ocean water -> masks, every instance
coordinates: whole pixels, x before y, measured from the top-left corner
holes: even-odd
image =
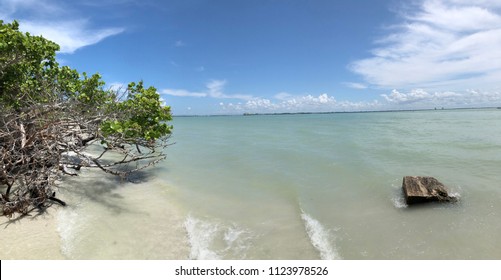
[[[175,117],[173,145],[167,148],[168,159],[143,175],[139,182],[127,183],[85,170],[82,179],[69,178],[60,193],[71,205],[58,213],[58,231],[61,238],[61,250],[65,257],[72,259],[501,259],[501,109],[445,110],[432,111],[283,115],[192,117]],[[408,207],[403,200],[401,182],[404,175],[419,175],[434,176],[446,185],[461,201],[454,204],[431,204]]]

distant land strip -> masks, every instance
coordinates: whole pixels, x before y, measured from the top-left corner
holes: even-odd
[[[251,113],[246,112],[242,114],[217,114],[195,115],[174,115],[174,117],[207,117],[230,116],[262,116],[285,115],[300,115],[323,114],[340,114],[363,113],[377,113],[400,112],[407,112],[430,111],[455,110],[474,110],[497,109],[501,109],[501,107],[456,107],[452,108],[436,107],[437,108],[415,109],[400,109],[378,110],[370,110],[348,111],[336,111],[314,112],[289,112]]]

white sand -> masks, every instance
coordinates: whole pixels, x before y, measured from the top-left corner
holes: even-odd
[[[0,216],[0,259],[22,260],[27,259],[42,259],[47,260],[56,259],[65,259],[60,250],[60,238],[57,229],[56,217],[57,217],[58,206],[55,205],[42,214],[38,214],[35,210],[28,216],[21,218],[17,216],[10,219],[4,216]]]
[[[142,183],[133,184],[119,181],[116,177],[91,170],[84,170],[79,177],[66,178],[58,192],[57,196],[68,204],[65,208],[54,203],[43,215],[33,211],[30,215],[20,219],[16,216],[11,219],[0,215],[0,259],[132,259],[186,259],[189,254],[189,245],[183,225],[185,215],[178,205],[174,204],[175,191],[162,181],[154,177]]]

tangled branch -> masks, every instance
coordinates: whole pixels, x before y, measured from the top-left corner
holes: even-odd
[[[75,170],[79,170],[83,167],[99,169],[103,171],[126,179],[132,173],[148,167],[157,163],[165,158],[164,149],[168,144],[168,135],[154,141],[137,141],[133,144],[127,139],[120,135],[105,138],[99,128],[100,124],[108,118],[88,113],[84,116],[77,114],[74,110],[79,107],[69,103],[65,105],[57,104],[33,105],[21,112],[6,108],[1,108],[2,114],[0,121],[0,187],[3,187],[0,203],[4,215],[11,216],[16,212],[24,214],[36,207],[46,207],[54,202],[66,204],[55,197],[57,185],[63,175],[77,176]]]
[[[15,213],[25,214],[36,207],[45,207],[55,202],[64,205],[63,201],[55,197],[58,184],[63,176],[77,176],[81,167],[94,168],[126,179],[132,173],[150,166],[165,158],[164,149],[167,145],[172,127],[165,123],[171,119],[170,107],[163,105],[154,87],[144,88],[142,82],[129,84],[125,90],[116,91],[104,89],[104,83],[98,74],[88,76],[66,66],[60,67],[55,58],[58,45],[43,38],[20,32],[18,23],[5,24],[0,19],[0,209],[4,215],[11,216]]]

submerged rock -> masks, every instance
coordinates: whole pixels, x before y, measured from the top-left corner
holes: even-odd
[[[447,202],[456,202],[457,198],[449,195],[446,187],[440,182],[436,179],[432,177],[412,176],[406,176],[403,178],[403,182],[402,186],[405,198],[405,200],[408,205],[420,203],[436,201]]]

